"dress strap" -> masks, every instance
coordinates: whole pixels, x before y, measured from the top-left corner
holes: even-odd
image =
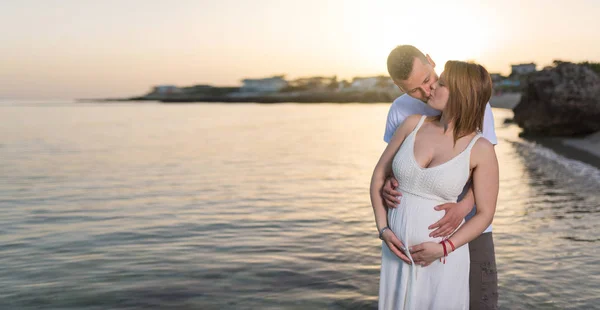
[[[426,115],[422,115],[421,119],[420,120],[417,125],[413,131],[413,132],[417,132],[420,128],[424,122],[427,116]]]
[[[468,152],[470,152],[473,147],[477,141],[478,139],[482,137],[482,136],[483,135],[478,133],[475,137],[473,137],[471,141],[467,147],[466,150]]]

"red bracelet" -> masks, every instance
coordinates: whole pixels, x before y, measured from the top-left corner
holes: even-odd
[[[455,247],[451,240],[449,239],[445,240],[448,241],[448,242],[451,246],[452,250],[453,253],[455,251]]]

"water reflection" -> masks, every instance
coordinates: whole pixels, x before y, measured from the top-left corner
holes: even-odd
[[[56,106],[2,106],[0,116],[0,172],[3,216],[0,220],[0,280],[0,309],[68,308],[87,309],[139,308],[144,307],[194,309],[284,308],[372,309],[376,308],[381,244],[377,238],[368,193],[371,172],[385,145],[382,138],[388,105],[192,105],[172,106],[150,105],[62,105]],[[595,287],[600,286],[598,248],[600,195],[598,172],[573,163],[518,137],[518,127],[502,123],[512,112],[494,110],[500,143],[496,148],[501,167],[501,187],[494,227],[500,282],[500,300],[503,309],[589,309],[597,307]]]
[[[501,164],[501,191],[494,229],[500,281],[502,307],[508,309],[523,308],[566,309],[595,308],[593,302],[597,295],[594,289],[581,283],[600,283],[597,275],[599,271],[595,266],[598,260],[595,256],[597,249],[593,242],[599,240],[595,236],[600,232],[598,211],[600,207],[600,195],[598,191],[598,170],[589,166],[569,160],[533,143],[520,139],[511,131],[512,125],[505,125],[498,133],[502,136],[501,147],[497,147]],[[509,112],[495,111],[496,117],[510,117]]]

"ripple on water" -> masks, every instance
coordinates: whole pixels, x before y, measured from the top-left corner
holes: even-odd
[[[380,140],[388,105],[130,105],[88,105],[21,106],[1,106],[0,123],[11,131],[0,131],[1,177],[0,266],[0,309],[142,309],[374,309],[377,303],[381,241],[377,239],[368,190],[372,170],[385,144]],[[500,300],[502,309],[594,309],[599,304],[596,289],[600,285],[598,247],[600,197],[598,171],[560,156],[540,146],[520,139],[512,126],[503,124],[496,129],[500,142],[496,148],[501,167],[501,186],[494,226],[494,236],[500,283]],[[511,112],[495,110],[497,124]],[[31,120],[27,128],[18,120]]]

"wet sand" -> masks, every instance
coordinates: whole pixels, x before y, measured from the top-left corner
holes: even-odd
[[[600,169],[600,143],[590,142],[587,137],[582,139],[566,138],[551,138],[529,137],[523,137],[529,140],[537,143],[552,150],[558,154],[576,160],[580,161]],[[594,134],[598,136],[598,133]]]
[[[518,103],[521,97],[521,93],[503,93],[505,94],[498,95],[494,95],[490,100],[490,105],[495,108],[513,109]]]

